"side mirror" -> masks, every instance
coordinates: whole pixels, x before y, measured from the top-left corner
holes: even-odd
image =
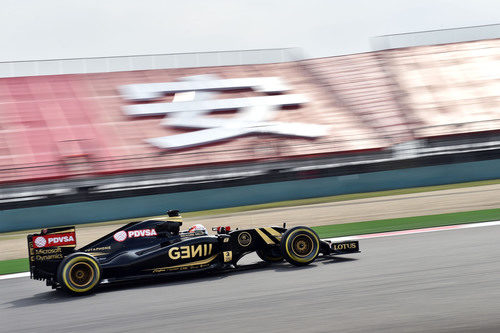
[[[221,227],[214,227],[213,226],[212,231],[216,231],[218,235],[219,234],[227,234],[231,231],[231,227],[229,226],[224,227],[220,226]]]

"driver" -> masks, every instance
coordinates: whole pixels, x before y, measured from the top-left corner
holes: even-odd
[[[194,235],[208,235],[207,229],[201,224],[196,224],[189,228],[188,232],[190,233],[194,233]]]

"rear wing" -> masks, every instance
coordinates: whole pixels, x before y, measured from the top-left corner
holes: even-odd
[[[63,227],[43,229],[39,234],[29,234],[27,237],[30,274],[31,278],[36,279],[53,279],[56,273],[58,264],[65,256],[74,251],[76,244],[76,235],[74,226],[67,227]]]

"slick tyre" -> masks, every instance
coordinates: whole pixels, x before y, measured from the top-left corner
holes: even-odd
[[[281,241],[281,252],[284,259],[295,266],[301,266],[309,264],[315,260],[318,255],[320,248],[320,241],[318,236],[311,228],[303,226],[295,227],[288,230],[283,234]]]
[[[276,247],[265,247],[267,248],[257,250],[256,252],[260,259],[261,259],[266,262],[271,263],[277,263],[283,261],[283,256],[282,256],[280,248],[275,246]]]
[[[57,273],[57,279],[63,290],[71,294],[78,295],[88,294],[93,291],[96,286],[101,282],[101,268],[97,260],[91,255],[84,253],[75,253],[66,257],[59,265]]]

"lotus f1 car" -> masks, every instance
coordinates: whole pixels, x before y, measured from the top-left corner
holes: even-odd
[[[218,227],[216,235],[209,235],[205,232],[181,232],[182,219],[178,212],[173,210],[164,218],[130,223],[76,250],[76,236],[74,227],[65,227],[45,229],[38,234],[31,234],[27,236],[29,255],[30,275],[32,279],[45,280],[48,285],[54,288],[61,288],[72,294],[83,294],[91,292],[103,281],[111,282],[188,272],[236,269],[238,261],[246,254],[254,251],[265,262],[273,263],[285,260],[294,265],[298,266],[310,264],[321,254],[327,256],[359,252],[359,245],[357,241],[334,243],[321,240],[311,228],[303,226],[290,228],[282,227],[270,227],[236,230],[231,231],[229,227]]]

